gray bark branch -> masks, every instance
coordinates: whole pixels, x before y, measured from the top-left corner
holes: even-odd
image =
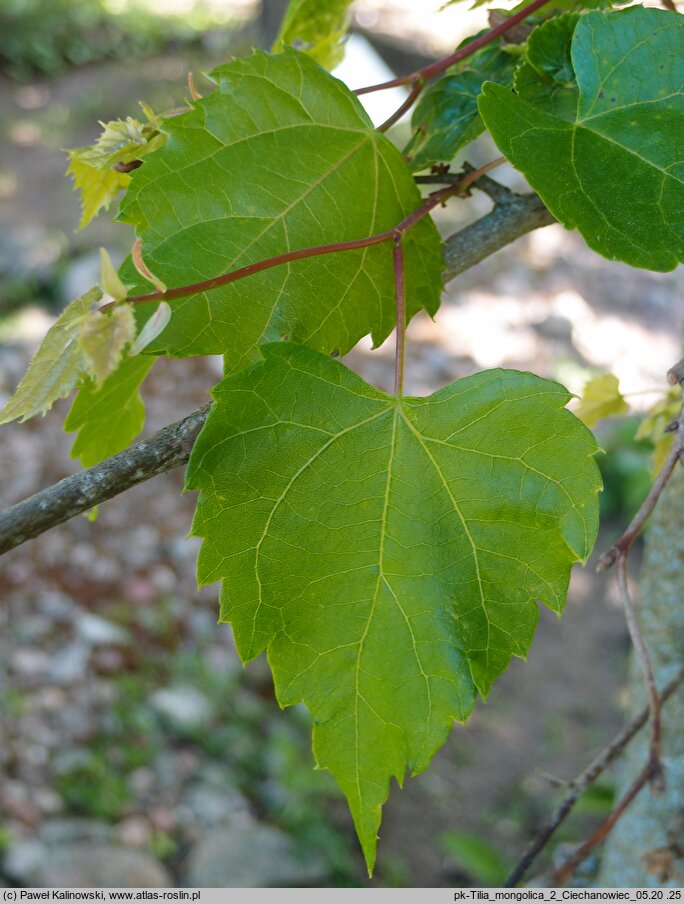
[[[68,477],[22,501],[0,514],[0,554],[6,552],[142,482],[185,464],[209,410],[208,404],[183,419],[165,427],[149,438],[84,471]]]
[[[84,471],[69,477],[37,493],[0,514],[0,555],[142,482],[187,463],[194,442],[207,416],[209,405],[162,429],[151,437]],[[555,221],[536,195],[517,195],[507,191],[496,198],[493,210],[471,225],[447,238],[444,243],[444,279],[448,281],[530,231]]]

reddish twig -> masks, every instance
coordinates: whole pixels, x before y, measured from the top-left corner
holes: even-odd
[[[532,863],[547,845],[555,832],[568,816],[577,801],[605,770],[621,753],[649,720],[650,707],[646,706],[611,741],[577,777],[569,783],[567,792],[525,851],[519,862],[511,872],[506,880],[504,887],[515,887],[524,877]],[[660,690],[660,699],[664,704],[684,681],[684,666],[682,666],[669,682]]]
[[[377,131],[382,132],[386,131],[397,122],[401,119],[404,114],[412,107],[425,86],[425,81],[421,78],[416,78],[411,82],[412,86],[411,91],[404,101],[392,115],[387,120],[377,127]]]
[[[394,382],[394,394],[397,399],[402,395],[403,385],[405,354],[406,322],[406,291],[403,242],[403,233],[395,236],[393,252],[393,259],[395,279],[397,323],[396,328],[395,367]]]
[[[354,90],[356,95],[361,95],[404,85],[414,85],[419,81],[425,82],[440,74],[453,65],[468,57],[506,33],[527,17],[545,5],[550,0],[534,0],[529,5],[457,51],[450,55],[410,74],[381,83]]]
[[[406,233],[436,207],[442,204],[451,197],[461,194],[482,175],[504,162],[506,158],[498,158],[478,169],[465,173],[457,183],[429,194],[418,208],[393,227],[377,234],[364,238],[309,247],[288,252],[250,264],[230,272],[203,281],[166,290],[130,296],[125,300],[131,304],[148,303],[163,300],[168,301],[208,291],[237,281],[260,272],[288,263],[317,256],[359,249],[387,242]],[[109,302],[99,309],[104,311],[115,303]]]
[[[600,844],[604,841],[614,826],[641,790],[653,777],[654,764],[649,759],[632,785],[609,816],[605,819],[588,840],[584,842],[572,856],[554,872],[553,877],[554,886],[561,886],[566,882],[580,863]]]

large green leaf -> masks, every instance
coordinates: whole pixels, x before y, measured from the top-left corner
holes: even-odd
[[[652,8],[633,7],[619,12],[591,12],[579,17],[571,42],[571,60],[576,82],[569,83],[566,70],[567,54],[559,41],[557,74],[541,70],[534,63],[535,32],[530,39],[530,60],[516,81],[517,94],[494,84],[485,83],[479,105],[482,116],[500,150],[523,172],[554,215],[569,228],[578,228],[591,248],[608,258],[655,270],[672,270],[684,257],[684,127],[684,21],[678,13]]]
[[[304,700],[314,715],[314,752],[319,765],[331,771],[347,797],[370,869],[373,863],[381,810],[393,775],[401,785],[406,771],[421,772],[444,741],[454,719],[465,720],[479,691],[484,696],[513,655],[525,657],[537,623],[537,599],[559,612],[563,608],[571,564],[588,556],[596,534],[598,471],[592,457],[597,448],[591,433],[564,406],[570,396],[561,386],[521,372],[494,370],[461,380],[426,398],[392,398],[368,385],[341,364],[300,346],[285,342],[264,348],[265,361],[222,381],[213,393],[216,403],[192,452],[186,487],[201,491],[192,532],[204,539],[197,568],[201,584],[223,579],[220,619],[232,622],[240,657],[250,660],[267,647],[279,700],[284,706]]]
[[[125,357],[114,372],[108,377],[98,390],[93,379],[86,380],[76,396],[64,425],[65,431],[78,431],[71,452],[72,458],[79,458],[84,467],[89,467],[126,448],[139,433],[144,423],[145,411],[139,392],[139,388],[155,361],[155,357],[139,355],[132,357]]]
[[[344,57],[344,48],[341,41],[347,30],[349,22],[348,9],[352,0],[290,0],[278,35],[273,47],[274,52],[280,51],[286,46],[292,46],[305,52],[327,69],[333,69]]]
[[[277,55],[257,53],[214,70],[217,91],[194,104],[191,112],[165,121],[169,140],[136,170],[122,204],[120,218],[135,224],[143,243],[143,257],[150,269],[170,287],[196,282],[293,249],[365,237],[392,227],[420,204],[420,196],[399,151],[375,131],[355,95],[306,56],[288,49]],[[254,275],[236,283],[174,302],[171,323],[149,350],[177,355],[225,353],[227,370],[239,368],[257,359],[255,345],[287,335],[324,352],[346,351],[369,331],[378,343],[390,333],[395,320],[394,281],[391,246],[384,245],[312,258]],[[424,219],[406,238],[406,266],[410,316],[422,306],[431,313],[438,307],[441,284],[441,257],[438,235],[432,222]],[[148,290],[130,265],[123,270],[123,282]]]
[[[502,84],[511,84],[515,67],[518,61],[516,57],[501,50],[498,44],[484,48],[429,87],[422,97],[412,117],[412,136],[404,152],[414,171],[420,171],[435,163],[452,161],[459,149],[475,139],[484,129],[477,103],[483,81],[492,80]]]

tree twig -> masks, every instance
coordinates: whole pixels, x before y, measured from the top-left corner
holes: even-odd
[[[562,799],[539,830],[506,880],[504,887],[515,887],[524,877],[532,864],[547,845],[556,831],[569,815],[577,801],[605,770],[621,753],[648,721],[651,709],[646,705],[611,741],[575,779],[568,783],[568,789]],[[667,684],[659,691],[662,703],[666,702],[684,681],[684,667],[683,665]]]
[[[198,410],[139,444],[87,470],[67,478],[37,493],[0,514],[0,554],[14,548],[52,528],[144,481],[173,468],[186,464],[195,438],[206,416],[207,408]],[[444,258],[444,280],[448,281],[526,233],[556,221],[536,195],[512,195],[505,203],[498,204],[485,217],[447,238],[443,246]]]
[[[445,71],[453,65],[472,55],[480,49],[508,32],[521,22],[546,4],[550,0],[532,0],[534,1],[515,14],[507,18],[496,26],[450,55],[446,57],[405,76],[400,76],[391,80],[355,90],[354,94],[360,95],[409,84],[414,85],[421,79],[424,83]]]
[[[187,463],[192,447],[209,411],[208,405],[195,411],[183,419],[165,427],[149,438],[84,471],[68,477],[22,501],[0,514],[0,555],[142,482]]]
[[[654,763],[649,759],[637,778],[612,812],[570,858],[553,873],[553,882],[555,886],[561,886],[569,879],[573,872],[594,849],[604,841],[614,826],[645,785],[653,778]]]

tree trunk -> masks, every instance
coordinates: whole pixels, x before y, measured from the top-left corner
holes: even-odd
[[[656,796],[647,788],[642,791],[618,823],[606,842],[598,884],[605,887],[675,887],[684,885],[684,687],[680,687],[663,709],[663,735],[662,758],[666,773],[667,786],[664,794]],[[652,515],[646,539],[646,549],[640,584],[643,603],[639,608],[639,616],[645,640],[652,657],[657,684],[660,688],[673,676],[684,660],[684,468],[678,467]],[[626,752],[618,782],[618,800],[626,791],[647,760],[648,730],[644,729]],[[634,656],[630,665],[629,685],[632,707],[635,711],[645,704],[644,680]]]

